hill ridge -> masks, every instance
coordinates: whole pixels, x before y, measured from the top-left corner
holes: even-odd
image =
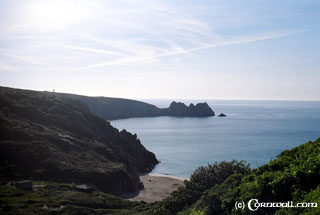
[[[136,135],[130,133],[124,130],[120,131],[112,126],[105,120],[84,110],[82,103],[74,103],[69,100],[61,98],[51,93],[31,91],[0,87],[0,118],[1,122],[0,129],[0,178],[21,179],[31,178],[42,180],[51,180],[59,182],[65,182],[92,183],[102,190],[115,194],[136,189],[139,184],[138,172],[150,172],[158,162],[154,154],[145,149]]]

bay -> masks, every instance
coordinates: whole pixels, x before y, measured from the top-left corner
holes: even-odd
[[[227,117],[209,117],[201,118],[179,117],[156,117],[136,118],[117,120],[111,121],[111,124],[120,130],[125,129],[132,133],[136,133],[144,146],[149,150],[155,153],[158,159],[162,162],[155,167],[152,173],[171,175],[188,178],[198,166],[210,164],[216,161],[230,160],[234,159],[247,161],[254,168],[262,165],[275,158],[281,151],[295,147],[308,141],[317,139],[320,135],[320,102],[298,101],[241,101],[219,100],[210,100],[206,101],[217,115],[221,113],[227,114]],[[146,102],[153,104],[159,107],[168,107],[171,100],[147,100]],[[204,102],[200,100],[183,100],[186,104]]]

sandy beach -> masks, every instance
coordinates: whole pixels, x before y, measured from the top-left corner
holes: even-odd
[[[140,175],[140,181],[144,184],[144,188],[134,193],[128,193],[123,196],[123,198],[134,201],[143,201],[149,203],[155,202],[156,201],[160,201],[166,197],[170,195],[170,193],[177,189],[178,187],[183,185],[183,181],[187,179],[185,179],[176,177],[157,174],[146,174],[144,175]]]

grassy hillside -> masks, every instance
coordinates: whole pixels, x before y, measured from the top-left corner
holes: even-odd
[[[49,180],[59,182],[91,183],[104,191],[117,194],[122,192],[135,190],[138,185],[138,172],[149,172],[157,162],[155,155],[145,149],[136,136],[124,131],[120,132],[104,120],[85,111],[82,105],[60,98],[52,93],[38,92],[0,87],[0,94],[0,176],[2,180],[25,179]]]
[[[9,215],[64,215],[103,215],[107,214],[114,215],[148,215],[150,208],[154,205],[143,204],[145,203],[133,202],[127,201],[103,192],[96,192],[91,194],[77,191],[71,184],[67,184],[43,182],[34,182],[35,186],[40,186],[32,191],[24,191],[5,184],[0,185],[0,214]]]
[[[198,168],[191,177],[190,181],[185,181],[185,187],[182,187],[176,192],[164,200],[154,209],[153,214],[162,215],[180,214],[178,215],[234,214],[320,214],[320,137],[318,140],[304,144],[293,149],[284,151],[275,159],[257,169],[250,170],[248,166],[243,162],[231,161],[233,162],[223,162]],[[260,208],[256,211],[250,211],[246,205],[244,210],[235,208],[236,201],[247,204],[250,199],[258,199],[259,203],[266,202],[285,202],[292,201],[295,203],[318,203],[317,207],[282,208],[274,207],[266,207]],[[252,209],[256,209],[253,204]]]

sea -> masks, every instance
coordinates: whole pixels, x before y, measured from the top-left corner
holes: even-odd
[[[185,178],[189,178],[198,166],[206,166],[215,162],[237,160],[243,160],[250,164],[250,168],[256,168],[274,159],[283,151],[292,148],[309,141],[313,141],[320,137],[320,102],[316,101],[242,101],[220,100],[207,100],[208,105],[217,113],[215,117],[196,118],[188,117],[157,117],[135,118],[116,120],[112,120],[111,124],[120,130],[125,129],[132,133],[136,133],[142,144],[150,151],[154,152],[160,163],[153,169],[152,173],[161,174]],[[153,104],[159,107],[168,107],[172,100],[146,100],[146,102]],[[187,104],[192,103],[205,102],[200,100],[181,100]],[[216,117],[221,113],[225,113],[228,117]]]

